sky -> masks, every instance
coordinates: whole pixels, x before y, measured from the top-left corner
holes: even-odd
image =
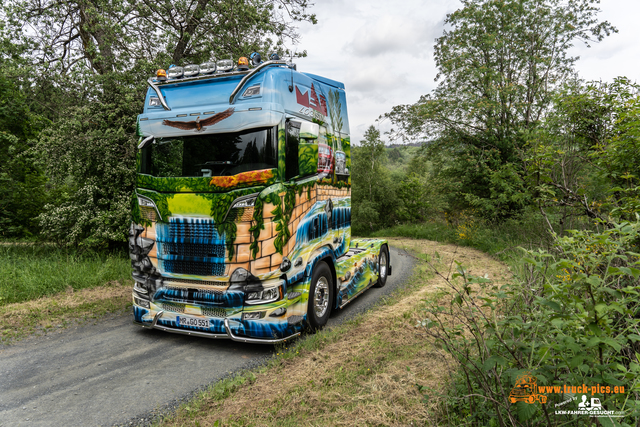
[[[383,134],[392,127],[388,120],[375,121],[395,105],[415,103],[421,95],[429,93],[438,84],[434,81],[437,71],[433,57],[433,46],[436,38],[442,35],[446,15],[458,9],[461,4],[458,0],[401,0],[394,2],[387,0],[317,0],[311,11],[317,15],[318,25],[303,23],[299,25],[301,41],[294,49],[307,51],[307,57],[295,59],[299,71],[308,72],[343,82],[346,88],[351,138],[352,143],[358,143],[369,126],[374,125],[381,131],[384,140],[388,143],[389,139]],[[579,41],[569,53],[580,58],[576,65],[579,75],[586,80],[612,81],[616,76],[625,76],[636,82],[640,65],[640,25],[637,20],[640,15],[640,0],[601,0],[599,18],[616,26],[619,32],[588,48]]]

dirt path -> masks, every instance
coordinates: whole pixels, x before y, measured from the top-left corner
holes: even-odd
[[[448,288],[447,283],[423,261],[416,261],[417,272],[409,282],[407,290],[393,302],[371,312],[357,325],[333,334],[328,333],[319,348],[294,348],[282,358],[280,363],[267,371],[256,375],[238,391],[221,400],[213,391],[197,402],[192,402],[165,425],[172,426],[195,425],[208,426],[249,425],[269,426],[296,425],[333,426],[373,425],[397,426],[420,425],[437,425],[439,420],[435,401],[445,391],[448,378],[455,368],[447,354],[437,348],[417,325],[424,317],[422,303]],[[511,275],[506,265],[474,249],[411,239],[389,239],[390,243],[401,252],[412,250],[419,254],[428,254],[431,259],[439,259],[435,266],[442,275],[450,277],[456,270],[455,261],[459,261],[470,274],[484,276],[499,284],[504,283]],[[432,397],[425,402],[425,395]],[[415,257],[407,252],[405,256]]]
[[[274,354],[274,347],[192,337],[142,329],[133,325],[130,313],[118,315],[108,315],[89,323],[3,347],[0,351],[0,426],[43,426],[62,425],[67,426],[128,425],[135,418],[137,423],[159,408],[172,407],[176,401],[226,376],[231,372],[261,363]],[[369,290],[348,306],[332,315],[329,325],[336,325],[362,311],[403,285],[412,272],[414,260],[392,249],[393,274],[384,288]],[[73,303],[73,295],[68,302]]]

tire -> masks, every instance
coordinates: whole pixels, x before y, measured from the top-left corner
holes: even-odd
[[[332,303],[334,299],[334,285],[331,271],[328,265],[324,262],[320,260],[313,271],[311,284],[309,292],[309,297],[307,311],[307,324],[313,330],[321,329],[327,322],[331,313],[332,307]]]
[[[389,255],[387,246],[383,245],[380,250],[378,259],[379,263],[379,277],[377,283],[372,287],[380,288],[385,287],[388,275],[389,265]]]

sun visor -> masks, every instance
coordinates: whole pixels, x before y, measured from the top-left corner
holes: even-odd
[[[264,104],[260,107],[234,106],[196,114],[182,114],[160,117],[148,117],[151,115],[142,115],[138,117],[139,131],[142,136],[151,135],[157,138],[163,137],[197,135],[201,134],[237,132],[252,128],[276,126],[280,123],[283,117],[283,112],[264,109]]]

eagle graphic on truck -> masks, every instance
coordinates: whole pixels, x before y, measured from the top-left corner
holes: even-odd
[[[391,269],[388,243],[381,239],[355,239],[351,237],[351,160],[349,128],[344,84],[327,78],[298,71],[296,65],[273,56],[265,63],[255,52],[250,63],[246,58],[170,67],[149,78],[143,113],[138,116],[138,148],[136,190],[132,202],[132,222],[129,232],[129,246],[133,272],[133,315],[135,324],[174,333],[258,343],[276,343],[298,336],[304,328],[317,329],[325,325],[332,311],[344,307],[371,286],[384,286]]]

